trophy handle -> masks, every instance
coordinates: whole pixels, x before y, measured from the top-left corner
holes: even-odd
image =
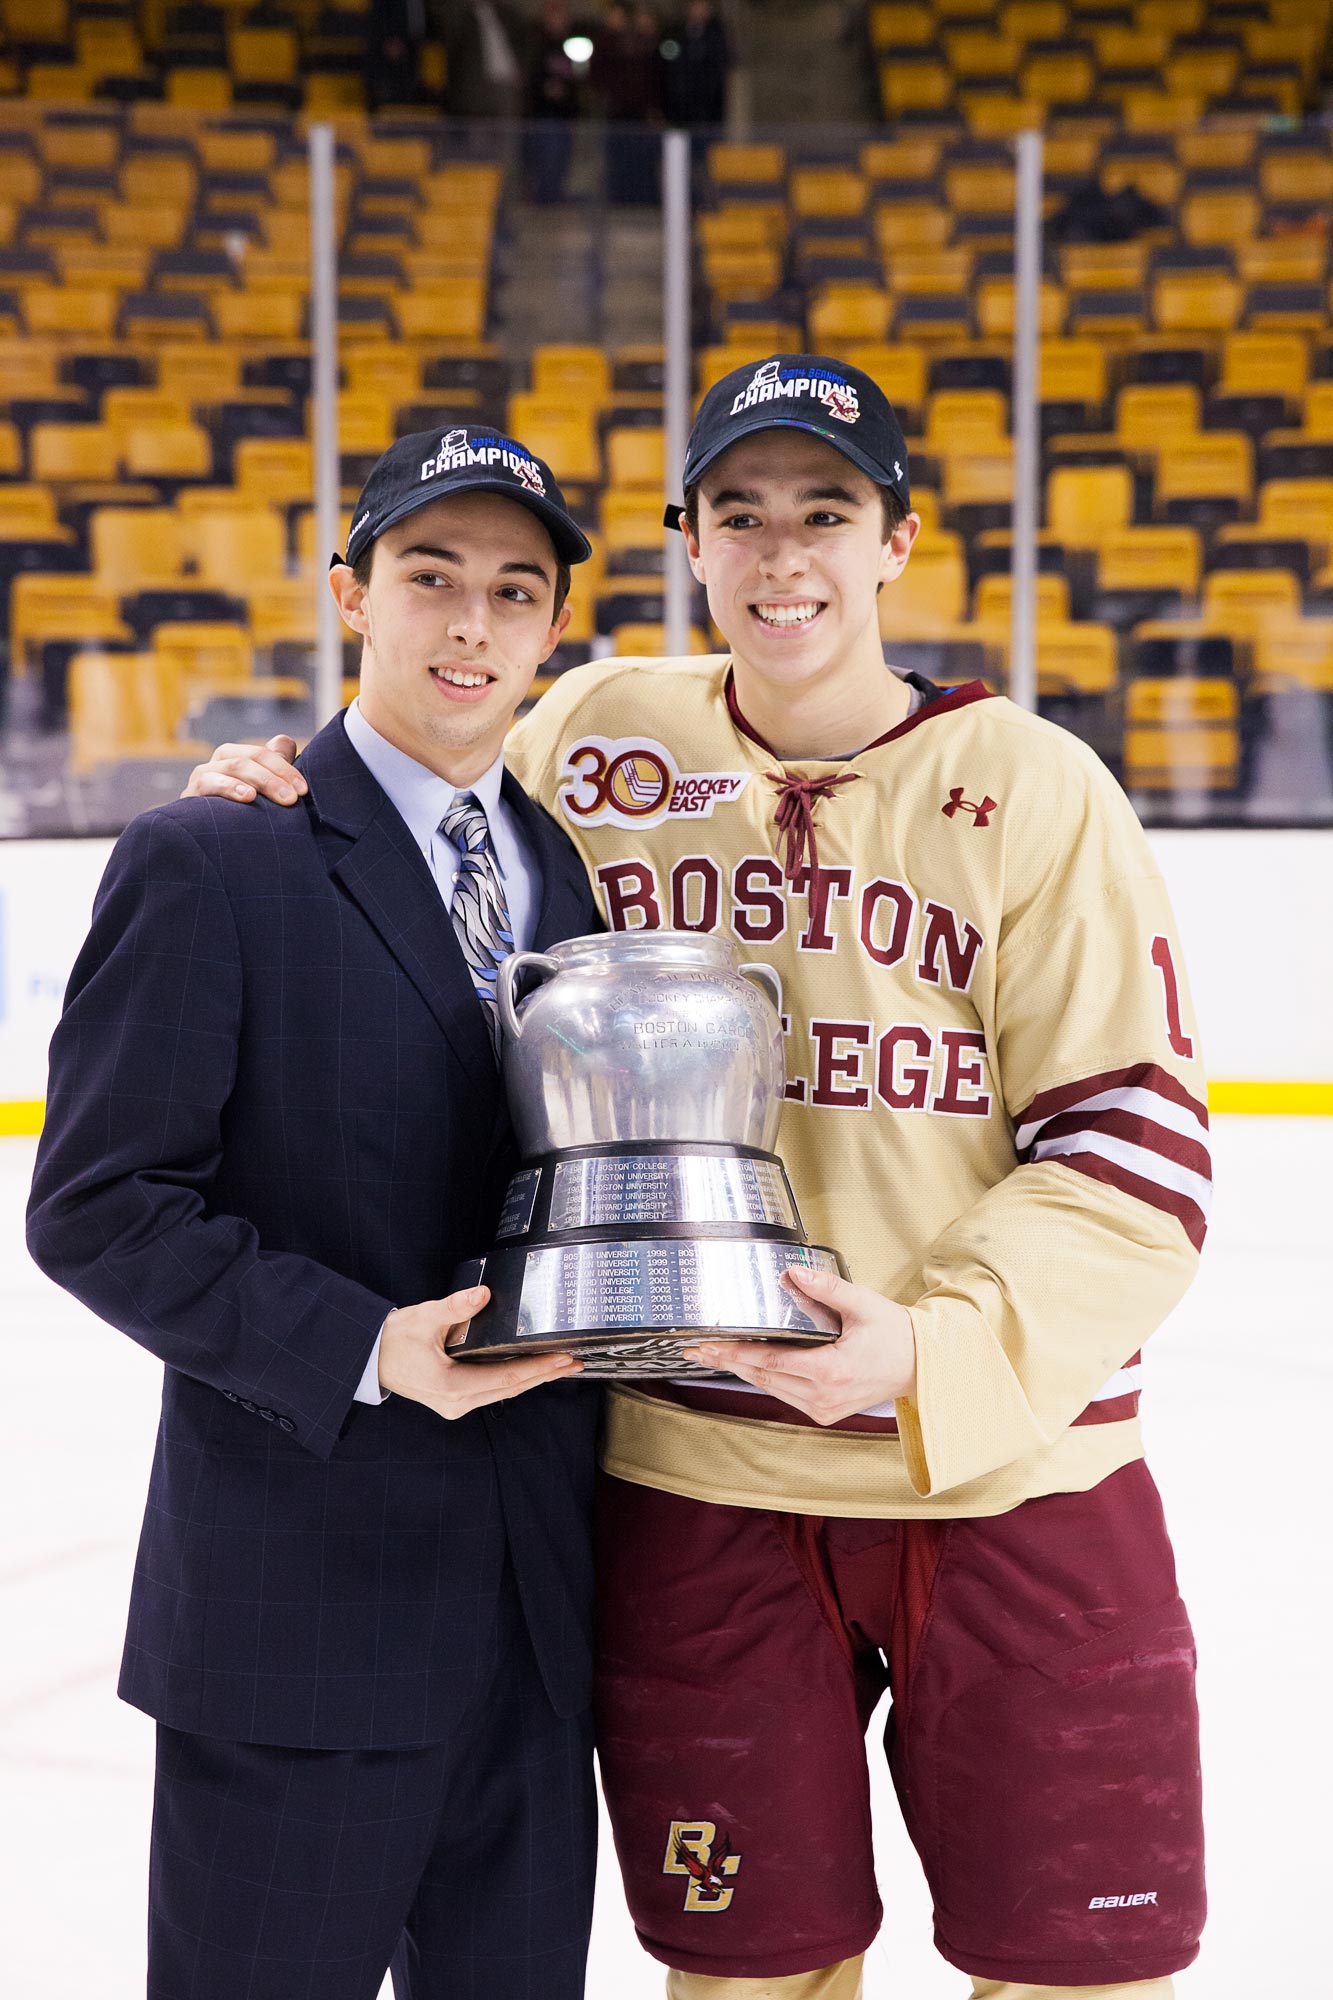
[[[521,952],[510,955],[501,962],[497,983],[497,999],[500,1018],[505,1036],[517,1042],[521,1032],[521,1023],[517,1012],[515,998],[515,986],[519,973],[530,966],[548,975],[555,975],[560,969],[558,961],[551,956],[533,952]]]
[[[783,998],[781,978],[776,969],[765,962],[747,962],[739,965],[737,969],[742,977],[749,979],[767,993],[779,1015],[783,1013]]]

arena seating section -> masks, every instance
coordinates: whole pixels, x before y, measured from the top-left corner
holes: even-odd
[[[1048,244],[1042,298],[1039,688],[1043,708],[1090,738],[1151,812],[1156,797],[1241,801],[1253,779],[1253,747],[1284,713],[1333,715],[1333,343],[1328,239],[1333,163],[1326,127],[1303,122],[1328,28],[1328,0],[1240,0],[1205,10],[1198,0],[1083,5],[1080,0],[937,0],[867,9],[887,126],[879,136],[711,146],[699,160],[696,233],[697,393],[742,362],[807,347],[851,359],[881,380],[905,417],[923,531],[905,577],[881,601],[889,657],[945,678],[1004,679],[1010,595],[1013,132],[1043,125],[1048,217],[1094,177],[1110,192],[1131,185],[1164,210],[1163,225],[1125,244]],[[342,497],[349,508],[367,464],[397,433],[463,421],[504,423],[553,465],[596,542],[553,673],[593,652],[662,649],[662,351],[553,344],[507,360],[491,287],[509,196],[502,146],[412,113],[371,121],[357,107],[356,14],[314,9],[72,7],[1,0],[0,251],[0,567],[14,671],[44,674],[54,706],[68,674],[72,772],[185,759],[220,729],[308,713],[318,570],[310,497],[306,116],[334,116],[338,130]],[[700,600],[695,646],[713,644]]]

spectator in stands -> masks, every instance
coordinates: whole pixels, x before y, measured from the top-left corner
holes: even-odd
[[[1047,235],[1055,243],[1115,243],[1131,241],[1148,231],[1164,227],[1171,221],[1165,209],[1130,184],[1112,193],[1107,191],[1096,176],[1077,185],[1047,224]]]
[[[525,160],[530,198],[537,203],[553,203],[562,200],[572,147],[573,121],[582,110],[576,66],[564,47],[571,30],[569,9],[564,0],[545,0],[537,26],[528,75],[526,117],[532,122],[525,138]]]
[[[424,0],[371,0],[367,34],[367,94],[372,110],[387,104],[414,104],[421,97],[420,54],[426,31]]]
[[[721,126],[725,118],[727,87],[732,61],[729,39],[714,0],[688,0],[685,16],[672,38],[678,50],[666,68],[666,111],[671,124],[689,129]]]
[[[523,110],[527,32],[523,17],[500,0],[453,0],[440,21],[447,62],[445,107],[454,116],[470,119],[513,119]]]
[[[662,115],[658,24],[650,8],[611,4],[595,34],[589,77],[602,114],[610,126],[605,139],[607,197],[612,203],[651,204],[658,198],[659,129]]]

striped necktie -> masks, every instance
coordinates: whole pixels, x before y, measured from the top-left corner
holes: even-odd
[[[497,998],[498,966],[515,948],[505,896],[490,840],[485,810],[471,792],[456,794],[440,825],[441,832],[459,850],[460,863],[451,901],[451,919],[483,1008],[497,1061],[500,1053],[500,1028]]]

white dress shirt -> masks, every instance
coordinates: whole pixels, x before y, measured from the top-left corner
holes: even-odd
[[[460,861],[459,849],[440,831],[441,822],[460,789],[471,793],[485,810],[493,850],[503,885],[516,950],[528,950],[535,930],[542,888],[540,866],[502,794],[503,752],[480,778],[465,788],[456,787],[392,744],[368,723],[355,700],[343,717],[348,740],[395,807],[424,856],[447,911],[450,906]],[[380,1340],[377,1336],[354,1399],[376,1405],[386,1399],[378,1378]]]

